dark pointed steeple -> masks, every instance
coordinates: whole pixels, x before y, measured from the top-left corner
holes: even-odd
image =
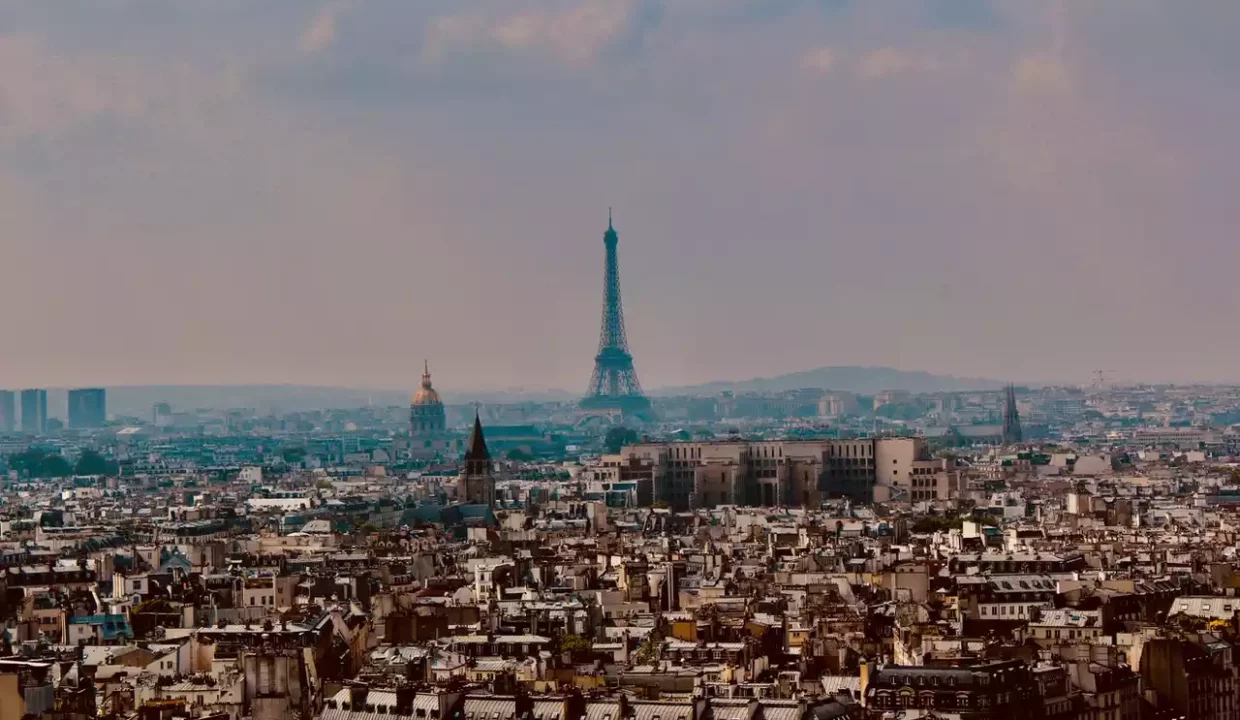
[[[478,412],[476,410],[474,426],[470,437],[465,456],[466,462],[475,461],[486,461],[490,459],[489,452],[487,448]]]
[[[462,503],[469,505],[485,505],[494,508],[495,488],[495,481],[492,471],[490,455],[485,440],[479,415],[476,410],[474,426],[465,453],[463,469],[458,479],[458,497]]]
[[[1022,443],[1023,435],[1018,411],[1014,384],[1009,384],[1005,392],[1005,403],[1002,428],[1002,438],[1004,445],[1010,445]]]

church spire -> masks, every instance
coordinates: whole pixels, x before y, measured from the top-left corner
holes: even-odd
[[[465,459],[467,463],[471,461],[489,461],[490,457],[488,449],[485,441],[478,411],[476,409],[475,418],[475,422],[471,434],[465,455]]]

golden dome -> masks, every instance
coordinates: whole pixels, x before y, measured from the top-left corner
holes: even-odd
[[[411,398],[411,405],[415,406],[436,405],[442,405],[442,401],[438,393],[432,387],[428,364],[424,364],[424,372],[422,376],[421,386]]]

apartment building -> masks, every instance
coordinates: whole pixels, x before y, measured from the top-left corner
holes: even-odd
[[[665,504],[674,509],[711,508],[724,505],[755,506],[798,506],[817,507],[825,498],[846,497],[858,502],[897,499],[928,499],[939,494],[940,483],[921,485],[946,469],[943,461],[929,459],[922,438],[882,438],[810,441],[738,441],[633,444],[608,459],[613,467],[627,465],[649,469],[651,502]],[[942,483],[942,498],[946,498],[946,483]]]

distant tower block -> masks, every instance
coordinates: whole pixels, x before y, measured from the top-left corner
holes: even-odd
[[[1004,445],[1011,445],[1021,443],[1023,438],[1019,415],[1017,408],[1014,384],[1009,384],[1005,393],[1005,404],[1002,428],[1002,437]]]
[[[582,410],[619,411],[623,414],[649,418],[652,414],[650,402],[641,389],[627,343],[620,289],[617,251],[618,235],[613,226],[609,210],[609,225],[604,236],[605,252],[605,287],[599,347],[589,388],[581,403]]]

